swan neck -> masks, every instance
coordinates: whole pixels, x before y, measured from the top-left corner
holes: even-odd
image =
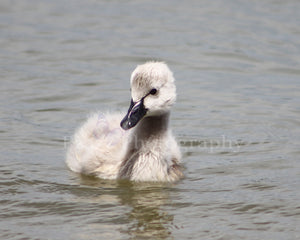
[[[149,116],[144,118],[138,125],[135,130],[136,136],[140,139],[145,139],[151,137],[149,136],[162,135],[166,133],[168,129],[169,119],[170,114],[169,112],[161,115],[155,116]]]

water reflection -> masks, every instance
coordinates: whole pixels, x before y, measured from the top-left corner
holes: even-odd
[[[153,239],[164,238],[170,236],[171,232],[168,228],[173,222],[173,216],[167,212],[162,210],[161,207],[162,206],[170,203],[168,192],[166,186],[160,184],[130,183],[126,183],[122,182],[124,183],[120,183],[120,187],[127,188],[128,191],[124,191],[120,195],[121,203],[132,207],[132,211],[128,213],[128,218],[130,223],[126,232],[131,236],[138,239],[148,237]]]
[[[81,185],[86,185],[100,188],[105,191],[106,201],[109,193],[111,202],[115,196],[118,200],[118,205],[129,207],[127,212],[119,213],[114,214],[124,214],[124,216],[118,218],[119,222],[121,220],[126,226],[119,229],[120,233],[127,234],[133,239],[149,238],[153,239],[163,239],[171,237],[171,230],[174,216],[163,209],[161,206],[170,205],[169,190],[171,186],[169,184],[157,183],[136,183],[125,180],[119,181],[108,181],[82,176],[81,179]]]

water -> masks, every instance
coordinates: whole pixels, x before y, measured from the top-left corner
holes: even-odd
[[[130,1],[36,1],[32,0],[18,1],[2,0],[0,4],[0,66],[1,70],[0,119],[1,144],[0,173],[0,239],[250,239],[300,239],[300,206],[300,149],[300,2],[295,0],[285,1],[266,0],[260,1]],[[165,60],[174,72],[178,89],[178,100],[172,111],[172,126],[183,153],[185,179],[175,184],[154,184],[108,181],[80,176],[69,171],[64,164],[65,152],[70,136],[91,111],[112,109],[126,112],[129,102],[129,76],[134,67],[150,59]]]

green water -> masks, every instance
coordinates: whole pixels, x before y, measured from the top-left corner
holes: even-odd
[[[169,1],[33,1],[5,1],[0,2],[0,79],[1,83],[0,106],[0,239],[238,239],[299,239],[300,190],[300,127],[300,1]],[[129,76],[136,65],[152,59],[162,60],[167,62],[176,79],[178,97],[171,116],[171,125],[182,150],[185,178],[176,184],[135,183],[124,181],[108,181],[80,176],[69,171],[65,165],[65,153],[70,137],[90,112],[97,110],[126,111],[129,101]]]

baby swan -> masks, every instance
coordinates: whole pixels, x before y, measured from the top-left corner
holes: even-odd
[[[89,175],[93,175],[105,179],[127,179],[135,181],[163,181],[172,182],[178,180],[183,176],[180,165],[180,160],[181,156],[179,148],[168,126],[171,106],[173,105],[176,99],[176,90],[173,75],[166,64],[161,62],[149,62],[138,66],[133,72],[130,79],[131,85],[131,101],[129,109],[123,120],[119,114],[93,114],[77,131],[73,137],[67,153],[66,163],[72,171]]]

